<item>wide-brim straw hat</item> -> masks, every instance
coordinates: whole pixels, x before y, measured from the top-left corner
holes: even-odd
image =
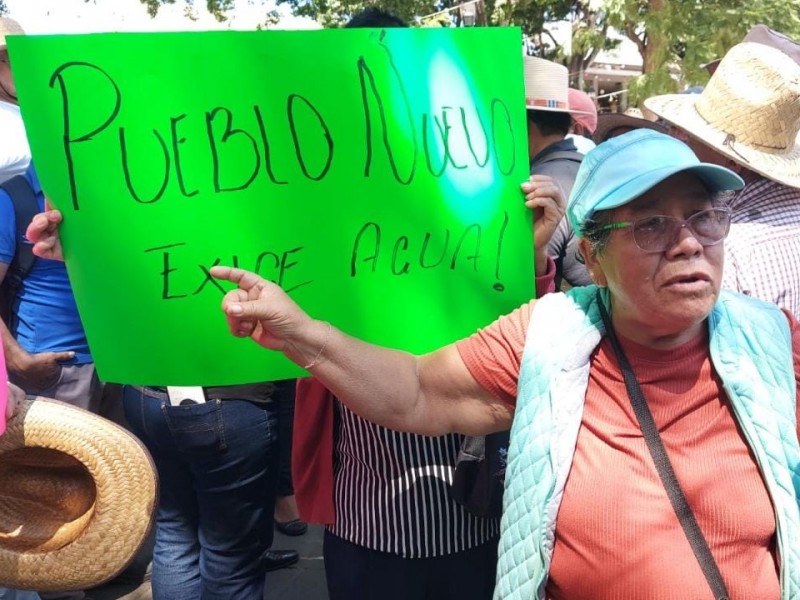
[[[589,114],[585,111],[570,108],[568,93],[569,87],[569,73],[566,67],[557,63],[536,57],[524,56],[524,82],[527,110],[532,110],[567,113],[572,114]]]
[[[759,43],[742,43],[735,46],[726,54],[701,94],[656,96],[645,100],[645,106],[659,116],[676,125],[726,157],[743,166],[768,178],[792,187],[800,187],[800,145],[797,140],[800,129],[800,66],[782,51]]]
[[[16,20],[6,17],[0,17],[0,49],[6,48],[7,44],[6,35],[19,35],[24,34],[24,31]]]
[[[119,426],[87,411],[53,400],[37,398],[25,401],[17,415],[8,422],[6,433],[0,437],[0,586],[39,591],[65,591],[91,588],[113,578],[130,562],[149,534],[157,501],[157,476],[149,454],[138,440]]]

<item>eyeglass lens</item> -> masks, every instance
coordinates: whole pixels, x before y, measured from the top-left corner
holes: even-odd
[[[633,225],[633,235],[635,243],[643,250],[650,252],[661,252],[665,250],[672,244],[679,234],[679,230],[686,226],[697,240],[704,246],[714,245],[722,241],[728,233],[730,224],[730,212],[724,209],[709,209],[695,214],[685,221],[670,216],[653,216],[638,220]]]

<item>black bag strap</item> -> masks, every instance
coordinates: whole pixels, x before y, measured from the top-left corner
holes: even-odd
[[[729,595],[718,567],[705,538],[680,486],[641,388],[617,338],[612,327],[609,316],[598,289],[596,297],[603,322],[623,374],[628,395],[648,448],[671,503],[716,600],[728,600]]]
[[[14,258],[8,269],[7,277],[11,277],[10,283],[14,289],[20,285],[22,281],[28,274],[32,268],[36,258],[32,250],[32,245],[21,243],[28,226],[39,209],[35,192],[23,175],[17,175],[0,185],[3,190],[10,196],[14,210],[16,225],[16,248]]]

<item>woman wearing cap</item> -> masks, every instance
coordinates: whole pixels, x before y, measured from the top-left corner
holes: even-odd
[[[639,598],[797,598],[800,591],[800,508],[798,504],[800,461],[796,426],[797,378],[800,367],[800,324],[774,306],[719,289],[728,212],[715,207],[714,192],[741,187],[742,181],[729,170],[700,162],[683,143],[655,131],[635,131],[608,141],[587,155],[580,169],[567,210],[595,284],[532,301],[466,339],[421,357],[366,344],[308,316],[275,285],[243,270],[215,267],[212,274],[240,285],[222,303],[231,330],[310,368],[314,375],[361,416],[391,428],[431,435],[453,432],[483,434],[512,427],[496,594],[500,599]],[[40,251],[47,251],[54,241],[45,234]],[[630,363],[628,388],[620,365]]]

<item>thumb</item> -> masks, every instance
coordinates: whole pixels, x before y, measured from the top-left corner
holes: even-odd
[[[75,357],[75,352],[71,351],[66,351],[64,352],[47,352],[40,355],[43,359],[52,361],[57,362],[63,362],[71,360]]]

